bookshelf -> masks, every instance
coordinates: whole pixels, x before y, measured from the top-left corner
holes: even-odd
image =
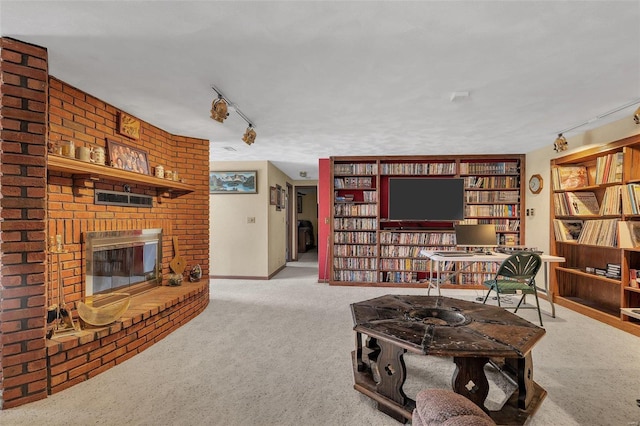
[[[421,250],[454,249],[453,221],[401,221],[389,219],[389,180],[395,178],[416,178],[463,179],[465,219],[461,223],[483,224],[488,223],[496,225],[498,244],[511,245],[524,244],[524,230],[521,225],[523,192],[522,182],[524,155],[510,155],[494,156],[482,155],[454,156],[377,156],[331,157],[330,162],[331,203],[332,209],[329,251],[329,284],[336,285],[415,287],[427,288],[431,272],[429,259],[420,254]],[[497,267],[492,261],[480,265],[476,264],[456,276],[456,280],[449,285],[456,287],[478,288],[482,280],[490,278]]]
[[[551,197],[551,253],[566,258],[565,263],[554,267],[553,278],[557,303],[601,321],[640,336],[640,312],[633,312],[640,308],[640,289],[631,286],[629,271],[640,268],[640,198],[636,188],[640,179],[640,134],[601,146],[560,157],[551,161],[551,181],[553,186]]]

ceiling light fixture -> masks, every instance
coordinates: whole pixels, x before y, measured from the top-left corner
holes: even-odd
[[[558,132],[558,136],[554,142],[554,151],[559,152],[566,150],[568,143],[566,139],[563,134],[567,132],[589,124],[637,104],[640,104],[640,98],[597,116],[585,122]],[[634,119],[636,123],[640,124],[640,109],[639,107],[634,116]]]
[[[249,124],[242,138],[243,141],[248,145],[250,145],[254,143],[256,137],[256,133],[253,129],[251,124]]]
[[[256,137],[255,126],[253,122],[247,118],[247,116],[218,89],[212,85],[211,87],[217,95],[219,97],[212,102],[211,118],[222,123],[229,114],[228,111],[236,112],[243,120],[247,122],[248,126],[242,138],[243,141],[249,145],[253,144]]]
[[[228,110],[228,106],[224,98],[219,95],[217,99],[212,102],[211,114],[211,118],[221,123],[229,116]]]
[[[561,132],[554,142],[554,150],[557,152],[561,152],[566,150],[568,145],[568,142]]]

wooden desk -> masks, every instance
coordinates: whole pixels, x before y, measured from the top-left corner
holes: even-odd
[[[428,257],[431,262],[432,271],[435,265],[436,276],[430,280],[427,294],[429,295],[432,288],[438,289],[438,295],[441,295],[440,290],[440,284],[449,279],[451,275],[455,275],[455,272],[443,271],[444,262],[491,262],[500,263],[511,255],[498,252],[491,252],[491,254],[470,254],[467,256],[442,256],[426,250],[422,250],[421,255]],[[554,255],[540,254],[543,265],[544,287],[542,288],[536,285],[537,290],[544,292],[551,307],[551,316],[555,318],[555,306],[553,300],[554,295],[549,288],[549,263],[561,263],[565,261],[565,257],[553,256]]]
[[[355,384],[354,388],[377,402],[379,410],[404,423],[411,418],[415,402],[404,394],[402,387],[406,378],[406,371],[403,355],[407,351],[423,355],[452,357],[457,367],[452,380],[453,390],[466,397],[485,410],[484,402],[490,390],[483,366],[490,361],[501,363],[511,373],[518,388],[501,410],[487,413],[499,424],[523,424],[535,411],[546,395],[546,391],[533,381],[532,348],[544,334],[545,330],[499,307],[438,296],[387,295],[351,305],[356,334],[356,350],[352,353]],[[369,336],[365,346],[362,342],[362,334]]]

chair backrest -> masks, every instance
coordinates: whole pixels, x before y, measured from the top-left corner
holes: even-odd
[[[513,254],[503,261],[498,270],[496,275],[521,281],[531,282],[535,277],[542,263],[540,256],[538,254],[530,252],[518,252]]]

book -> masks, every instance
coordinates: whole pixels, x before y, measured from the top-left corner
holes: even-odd
[[[559,190],[577,189],[583,187],[588,186],[588,174],[586,166],[559,166],[554,169],[553,179],[554,189]]]
[[[618,246],[622,248],[634,248],[640,246],[640,221],[618,221]]]
[[[588,192],[567,192],[564,194],[569,214],[574,216],[587,215],[599,215],[599,204],[594,192],[586,191]]]
[[[637,269],[630,268],[632,269],[629,269],[629,286],[633,288],[639,288],[638,278],[639,274]]]
[[[554,223],[554,230],[556,241],[568,242],[573,241],[577,241],[582,231],[583,225],[583,220],[565,220],[555,219],[553,225]]]

